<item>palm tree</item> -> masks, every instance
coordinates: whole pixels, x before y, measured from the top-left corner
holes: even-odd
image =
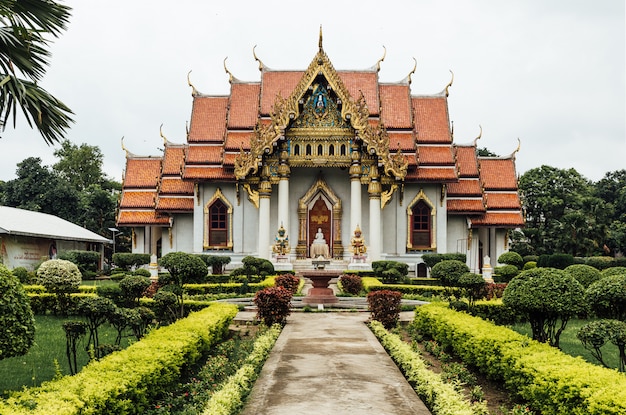
[[[37,85],[45,73],[50,53],[48,49],[49,36],[58,37],[65,28],[69,20],[71,8],[49,0],[0,0],[0,124],[4,129],[10,116],[15,127],[18,106],[22,110],[31,128],[35,125],[48,145],[60,141],[72,120],[71,116],[72,112],[68,107],[45,90]]]

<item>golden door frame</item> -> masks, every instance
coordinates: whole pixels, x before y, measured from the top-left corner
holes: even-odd
[[[297,259],[303,259],[307,258],[308,244],[307,234],[308,230],[307,220],[309,207],[320,193],[332,204],[332,257],[335,259],[342,259],[343,253],[343,247],[341,239],[341,224],[342,210],[341,199],[335,194],[322,177],[319,177],[316,181],[299,201],[298,206],[298,219],[299,223],[298,242],[296,249]]]

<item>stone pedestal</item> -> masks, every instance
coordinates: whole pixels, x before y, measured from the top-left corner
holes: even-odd
[[[372,271],[372,268],[370,263],[366,262],[366,258],[367,259],[365,255],[354,255],[352,258],[350,263],[347,268],[349,270],[368,271]]]
[[[302,303],[306,305],[331,304],[339,303],[339,300],[334,293],[334,292],[329,286],[330,279],[340,276],[342,271],[334,270],[316,270],[312,271],[301,271],[300,276],[311,281],[313,287],[308,291],[307,296],[303,298]]]
[[[275,262],[273,262],[273,264],[275,271],[293,271],[293,265],[289,260],[289,256],[287,255],[276,255],[275,258]]]
[[[482,270],[482,274],[483,278],[486,282],[493,283],[494,281],[492,276],[493,268],[488,264],[487,264],[483,266]]]

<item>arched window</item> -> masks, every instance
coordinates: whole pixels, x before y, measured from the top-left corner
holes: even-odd
[[[317,148],[317,155],[319,156],[323,155],[323,147],[320,143]]]
[[[346,148],[345,144],[342,144],[340,148],[340,154],[341,156],[345,156],[346,154]]]
[[[411,241],[414,248],[430,248],[431,242],[431,208],[422,200],[412,207],[411,224]]]
[[[299,156],[300,154],[300,147],[297,143],[294,147],[294,155]]]
[[[203,248],[206,250],[215,249],[233,249],[232,232],[232,215],[233,207],[218,187],[212,199],[208,201],[204,207],[205,221],[204,244]]]
[[[311,155],[311,146],[312,145],[308,144],[306,146],[306,155],[309,156]]]
[[[331,144],[329,147],[329,154],[330,156],[334,156],[334,145]]]

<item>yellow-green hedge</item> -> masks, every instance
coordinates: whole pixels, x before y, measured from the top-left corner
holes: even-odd
[[[217,303],[171,325],[151,332],[140,341],[123,350],[91,363],[75,376],[66,376],[58,380],[47,382],[36,388],[25,390],[0,403],[0,415],[15,415],[30,414],[51,415],[141,414],[152,398],[179,377],[181,368],[194,362],[226,334],[230,323],[238,311],[235,305]]]
[[[603,368],[570,356],[551,346],[534,341],[509,329],[436,304],[417,307],[414,324],[418,330],[431,336],[445,347],[450,347],[465,363],[476,367],[492,379],[503,382],[510,391],[524,399],[536,410],[545,415],[565,415],[626,414],[626,376],[613,370]]]

